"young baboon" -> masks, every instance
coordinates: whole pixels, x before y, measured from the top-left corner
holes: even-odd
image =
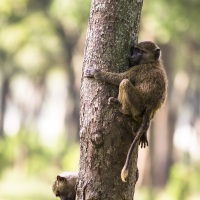
[[[55,196],[60,198],[60,200],[75,200],[76,194],[75,188],[77,177],[78,176],[76,172],[64,172],[60,174],[59,174],[53,184],[52,189]]]
[[[167,77],[160,57],[161,53],[160,48],[154,43],[149,41],[145,41],[137,44],[131,48],[130,67],[128,71],[122,73],[118,73],[104,72],[103,71],[91,68],[86,69],[84,76],[90,78],[94,78],[114,85],[119,86],[119,91],[118,98],[110,97],[108,101],[109,104],[113,104],[123,113],[128,115],[132,115],[134,120],[140,122],[140,126],[133,141],[129,150],[125,164],[122,170],[121,175],[122,181],[126,182],[126,179],[128,175],[128,168],[130,160],[131,155],[138,141],[141,145],[142,148],[148,146],[147,133],[151,119],[152,119],[155,113],[161,106],[165,102],[167,90]]]

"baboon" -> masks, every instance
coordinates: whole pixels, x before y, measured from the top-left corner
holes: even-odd
[[[76,194],[75,188],[76,182],[78,176],[76,172],[64,172],[60,174],[59,174],[54,182],[52,187],[53,193],[54,193],[56,197],[60,197],[60,200],[75,200]]]
[[[131,156],[132,153],[138,141],[142,147],[148,146],[147,133],[150,123],[151,119],[153,118],[155,113],[161,106],[165,102],[167,91],[167,85],[168,83],[166,73],[162,63],[161,56],[161,51],[159,47],[154,43],[150,41],[144,41],[146,42],[141,42],[131,47],[130,68],[129,70],[122,73],[117,73],[105,72],[97,69],[89,68],[85,70],[84,76],[90,78],[94,78],[114,85],[119,86],[119,91],[118,98],[112,97],[109,98],[108,103],[116,106],[119,110],[121,112],[127,115],[131,115],[136,122],[140,122],[140,126],[132,143],[127,156],[125,164],[122,170],[121,175],[122,181],[126,182],[126,179],[128,175],[128,168]]]

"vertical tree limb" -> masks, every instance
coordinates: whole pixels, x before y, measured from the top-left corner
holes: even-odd
[[[120,178],[121,170],[124,164],[128,150],[134,137],[133,131],[136,131],[138,127],[132,121],[131,117],[127,117],[108,105],[108,98],[112,96],[117,97],[118,93],[118,88],[114,86],[103,83],[94,79],[82,78],[81,90],[80,123],[80,152],[79,175],[77,187],[77,200],[104,200],[108,199],[119,200],[132,200],[134,193],[134,187],[137,180],[137,149],[133,154],[130,167],[129,177],[127,183],[123,183]],[[117,72],[125,71],[127,69],[130,46],[132,42],[137,40],[141,10],[143,1],[137,0],[93,0],[92,3],[86,41],[83,71],[88,67],[91,67],[108,71]]]

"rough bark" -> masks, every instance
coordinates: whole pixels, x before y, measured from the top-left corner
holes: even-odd
[[[80,151],[79,176],[77,186],[77,195],[76,200],[103,200],[107,199],[132,200],[134,193],[135,185],[137,177],[137,148],[133,153],[128,180],[125,184],[122,182],[120,176],[121,170],[124,164],[128,150],[134,137],[134,132],[138,128],[136,124],[133,124],[131,117],[127,117],[107,104],[108,98],[112,96],[117,97],[118,91],[118,87],[113,86],[94,79],[82,78],[81,89],[80,122]],[[92,67],[108,71],[119,72],[126,70],[128,65],[128,58],[130,46],[133,40],[137,40],[141,9],[143,1],[135,0],[93,0],[92,3],[86,41],[84,62],[83,71],[88,67]]]

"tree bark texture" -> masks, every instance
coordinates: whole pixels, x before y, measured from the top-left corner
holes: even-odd
[[[108,105],[108,97],[117,97],[118,93],[118,87],[93,79],[83,77],[81,85],[80,126],[80,151],[79,176],[77,186],[77,193],[76,200],[133,200],[135,185],[137,177],[137,148],[134,152],[132,156],[128,180],[125,184],[121,180],[120,174],[125,161],[128,150],[134,137],[134,133],[138,128],[136,124],[133,124],[132,118],[124,115],[114,108]],[[128,67],[128,57],[130,52],[130,48],[132,41],[137,41],[141,10],[143,1],[139,0],[93,0],[91,8],[86,41],[84,62],[83,67],[83,73],[87,67],[99,69],[107,71],[118,72],[125,71]]]

